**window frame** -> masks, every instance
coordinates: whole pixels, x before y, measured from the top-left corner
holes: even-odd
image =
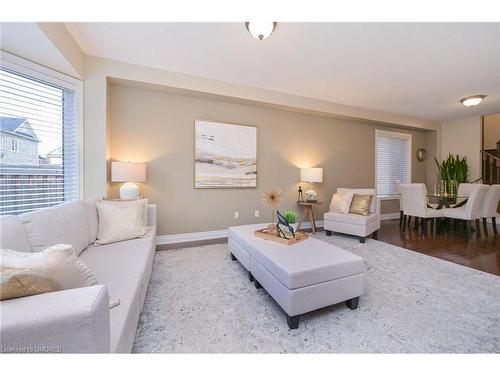
[[[409,141],[408,154],[408,183],[412,183],[412,133],[407,133],[376,129],[375,132],[375,189],[377,189],[378,173],[378,152],[377,137],[382,136],[404,139]],[[390,200],[395,199],[399,197],[398,195],[385,194],[381,194],[377,197],[382,200]]]
[[[1,67],[11,70],[16,73],[54,85],[74,92],[76,97],[77,109],[76,111],[77,115],[76,124],[77,128],[78,170],[78,187],[77,195],[78,199],[83,199],[84,195],[84,144],[83,111],[83,81],[17,56],[11,54],[4,51],[0,50]]]

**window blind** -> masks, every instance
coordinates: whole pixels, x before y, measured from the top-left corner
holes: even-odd
[[[0,134],[2,147],[0,151],[0,215],[18,214],[76,199],[79,193],[77,104],[76,95],[74,91],[1,67],[0,72]]]
[[[397,182],[410,183],[411,179],[411,135],[403,133],[399,133],[380,131],[376,131],[376,187],[378,195],[393,195],[397,194]]]

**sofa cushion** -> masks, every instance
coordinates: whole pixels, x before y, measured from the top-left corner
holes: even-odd
[[[151,264],[156,245],[155,242],[156,239],[151,229],[143,238],[97,246],[91,245],[80,254],[79,258],[90,267],[100,281],[104,281],[107,275],[119,275],[131,273],[144,273]]]
[[[362,258],[345,250],[325,242],[312,238],[291,246],[283,245],[270,241],[254,237],[250,239],[249,252],[252,259],[257,261],[290,290],[350,276],[364,272],[364,266]]]
[[[82,200],[82,204],[85,210],[88,226],[89,237],[88,244],[91,244],[95,242],[97,238],[98,224],[98,217],[96,205],[96,202],[101,200],[97,198],[87,198],[89,199]]]
[[[62,243],[71,244],[78,256],[89,244],[89,238],[87,218],[85,210],[80,200],[76,202],[66,203],[52,207],[35,211],[20,215],[19,217],[24,227],[33,252],[37,252],[53,245]]]
[[[335,212],[328,212],[324,214],[324,220],[332,221],[364,226],[369,224],[378,220],[378,214],[370,214],[367,216],[356,214],[348,213],[350,214],[343,214]]]
[[[31,246],[29,242],[27,237],[26,232],[18,216],[2,216],[0,219],[0,248],[5,249],[12,249],[17,251],[26,252],[31,252]]]

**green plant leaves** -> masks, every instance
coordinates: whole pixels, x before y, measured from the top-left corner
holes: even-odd
[[[463,183],[468,181],[468,176],[469,170],[466,157],[460,157],[459,155],[455,155],[455,156],[450,153],[447,159],[442,161],[440,164],[436,157],[434,159],[438,169],[441,180],[444,181],[446,190],[448,193],[452,193],[456,192],[459,184]]]

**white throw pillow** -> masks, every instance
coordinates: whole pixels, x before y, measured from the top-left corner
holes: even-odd
[[[0,266],[5,267],[21,269],[32,269],[46,275],[56,282],[61,290],[98,285],[99,283],[97,279],[89,267],[77,257],[72,246],[67,244],[59,244],[50,247],[42,251],[33,253],[24,252],[20,252],[8,249],[1,249]],[[119,304],[119,299],[110,297],[109,306],[111,308]]]
[[[97,239],[94,244],[100,245],[142,237],[147,232],[147,228],[144,224],[144,216],[145,204],[143,200],[136,201],[114,202],[106,201],[96,202],[96,204],[99,220]]]
[[[130,202],[138,203],[142,202],[144,206],[143,207],[143,212],[142,214],[144,226],[148,226],[149,222],[148,213],[149,199],[145,198],[141,199],[139,199],[131,201],[115,201],[109,200],[105,202],[108,203],[115,204],[132,203]]]
[[[330,206],[330,211],[346,214],[348,214],[350,209],[351,203],[353,199],[354,193],[352,192],[348,192],[343,194],[339,193],[335,193],[332,198]]]

